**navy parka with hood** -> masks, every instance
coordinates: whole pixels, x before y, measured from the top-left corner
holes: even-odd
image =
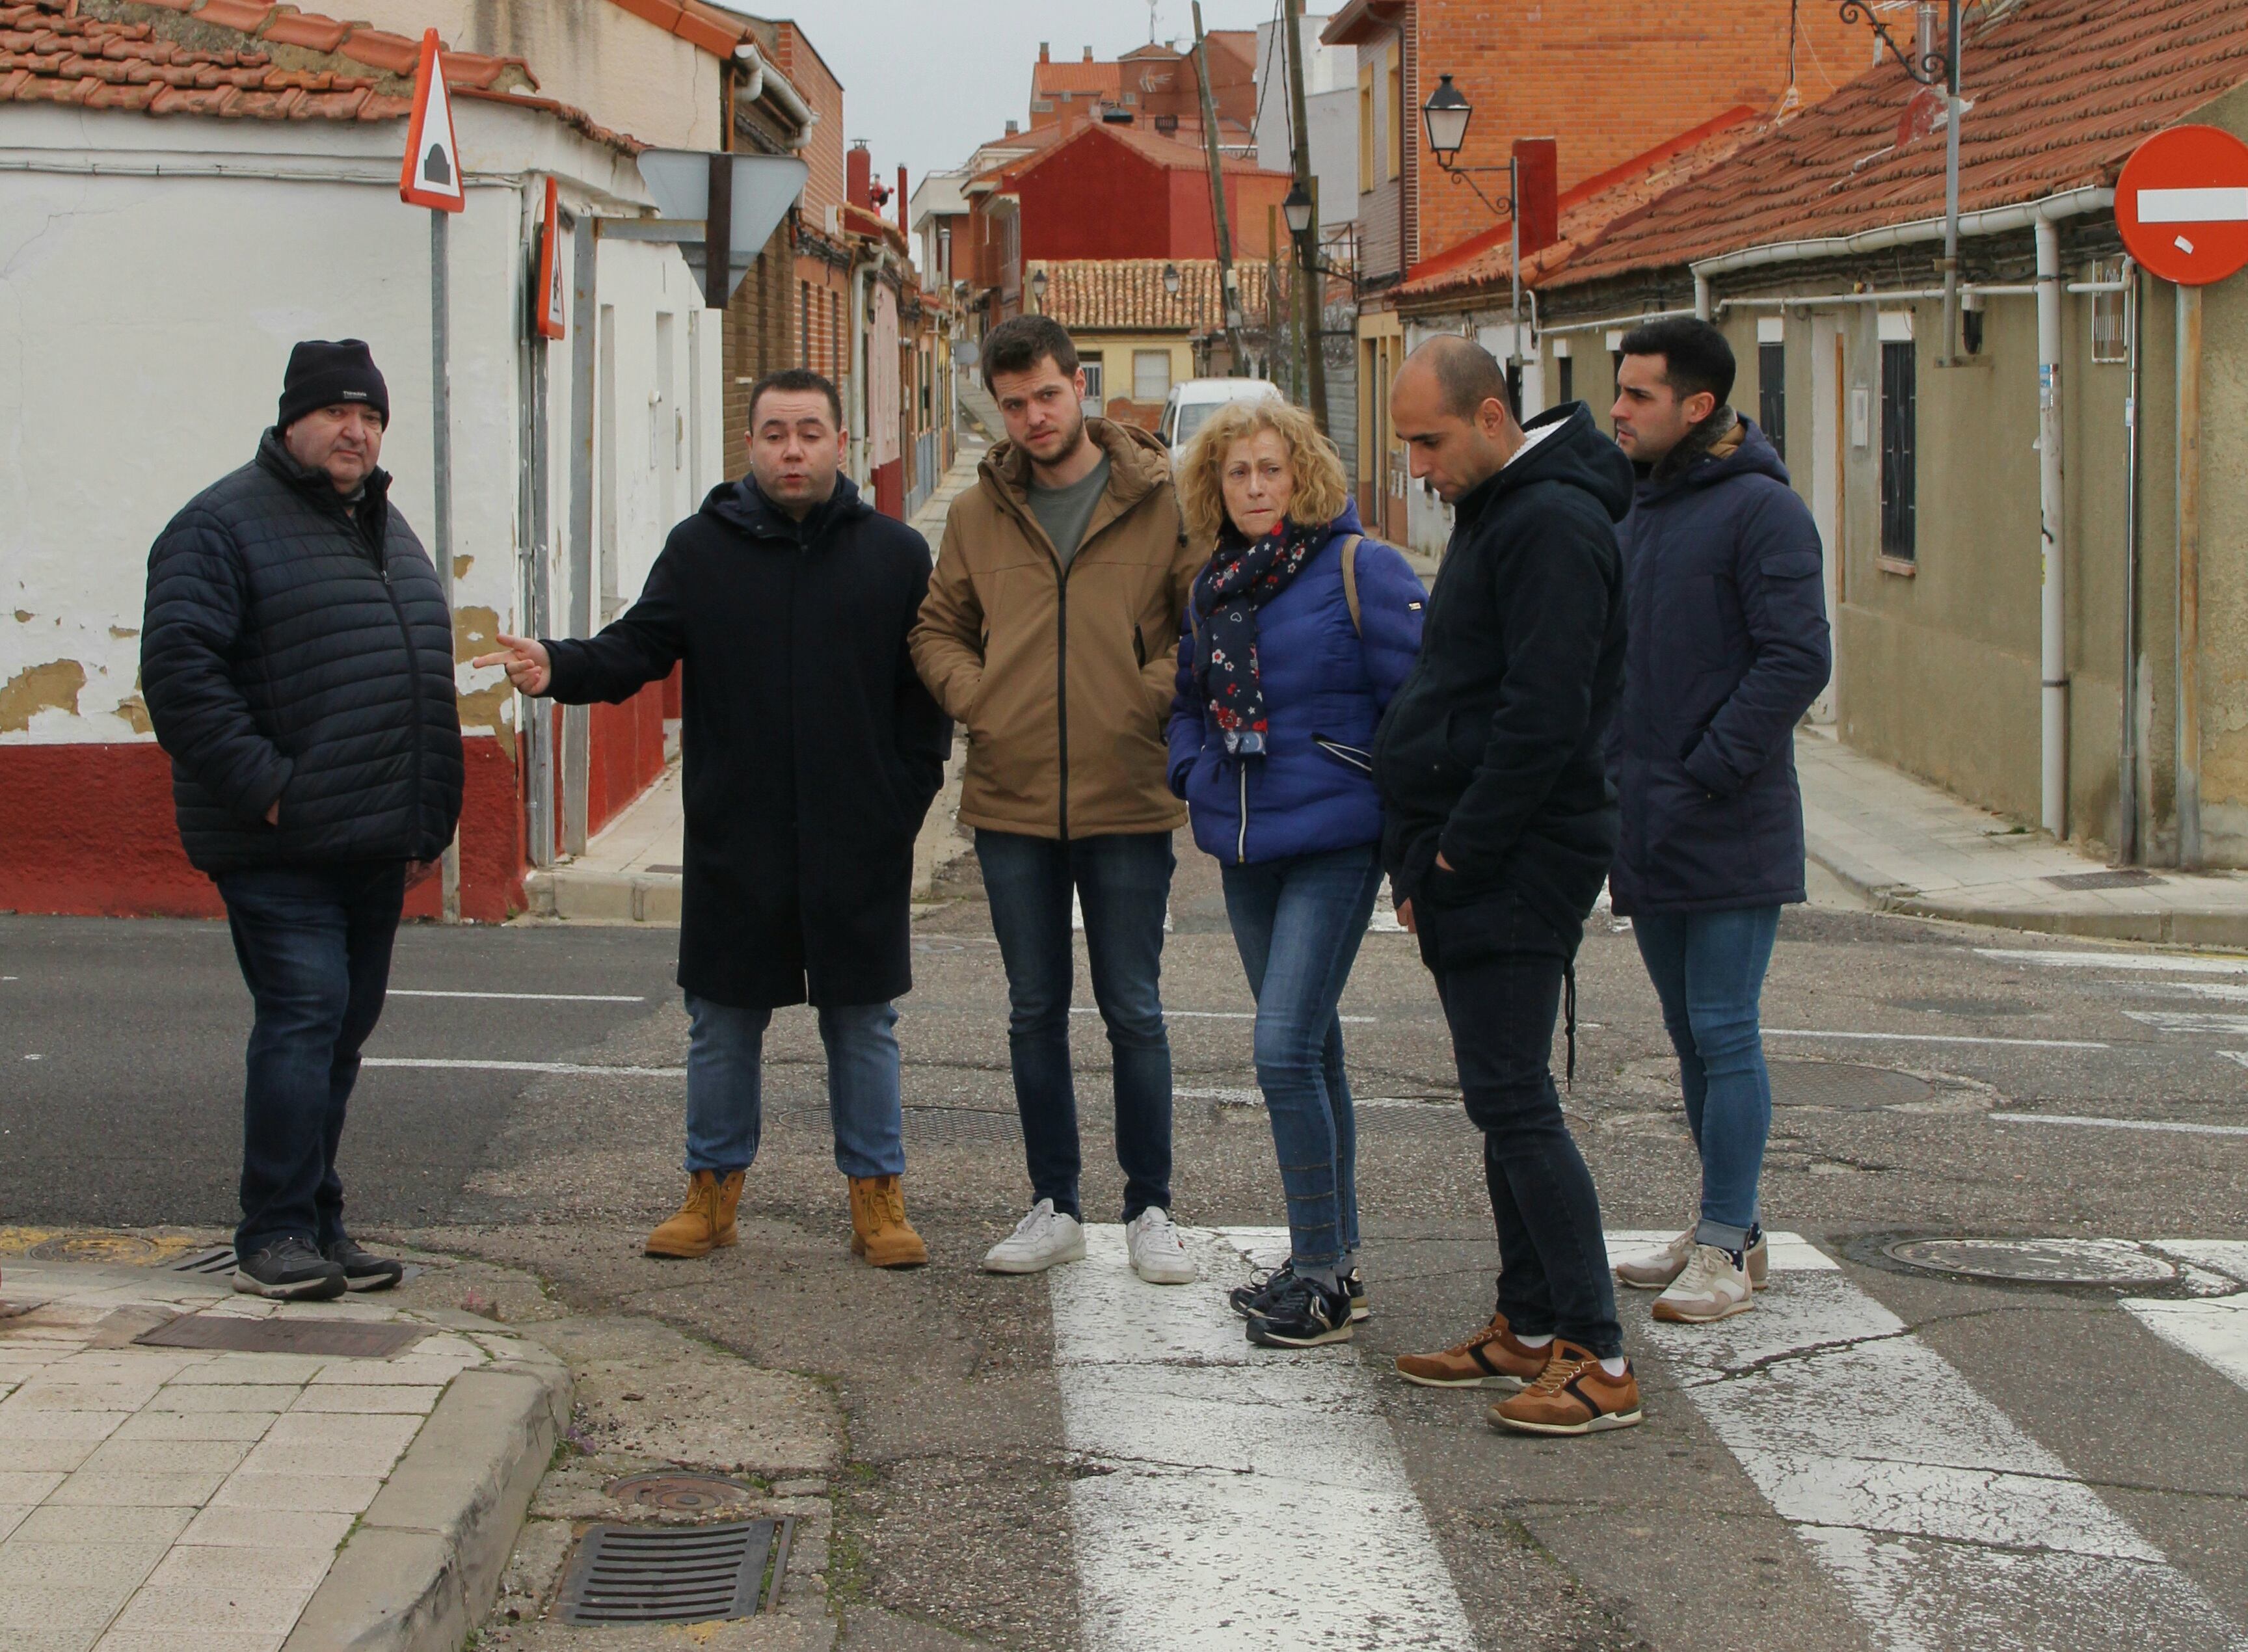
[[[1633,470],[1620,449],[1596,428],[1584,403],[1570,402],[1528,422],[1535,442],[1458,502],[1452,536],[1429,599],[1420,661],[1389,706],[1375,743],[1374,774],[1387,812],[1383,858],[1397,896],[1415,902],[1424,960],[1436,970],[1455,970],[1528,944],[1515,914],[1525,908],[1539,921],[1539,948],[1570,956],[1616,847],[1616,806],[1601,755],[1621,682],[1625,644],[1621,579],[1614,524],[1629,511]],[[1440,850],[1451,871],[1434,865]]]
[[[894,999],[911,989],[909,903],[915,839],[942,782],[952,727],[915,674],[906,644],[929,581],[927,543],[908,525],[871,510],[847,478],[800,524],[773,506],[747,477],[714,488],[698,513],[675,527],[634,607],[592,639],[548,641],[555,700],[620,702],[682,661],[684,866],[678,983],[695,996],[743,1008],[865,1005]]]
[[[1726,409],[1637,484],[1635,505],[1621,531],[1630,634],[1622,701],[1613,727],[1610,757],[1622,807],[1621,847],[1609,881],[1617,914],[1713,912],[1805,901],[1803,813],[1792,746],[1795,727],[1828,680],[1831,655],[1817,529],[1772,443],[1755,425]]]

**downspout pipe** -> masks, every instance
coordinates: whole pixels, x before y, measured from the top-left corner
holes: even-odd
[[[780,72],[770,67],[754,44],[744,42],[736,46],[733,56],[745,77],[738,94],[752,102],[769,97],[798,128],[792,147],[800,148],[808,139],[810,129],[820,118]]]
[[[1694,316],[1705,322],[1715,319],[1710,276],[1697,266],[1693,271],[1694,280]]]
[[[2039,413],[2039,441],[2041,586],[2041,826],[2058,840],[2066,837],[2068,682],[2066,652],[2066,529],[2063,453],[2062,345],[2064,298],[2058,230],[2052,219],[2040,216],[2035,223]]]

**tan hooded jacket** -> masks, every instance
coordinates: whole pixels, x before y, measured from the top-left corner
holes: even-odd
[[[1139,428],[1093,418],[1086,428],[1110,458],[1110,479],[1066,571],[1029,505],[1029,458],[1003,442],[981,462],[977,484],[952,504],[928,594],[909,643],[922,680],[970,737],[959,819],[970,826],[1056,839],[1169,831],[1184,823],[1185,809],[1169,790],[1164,728],[1174,691],[1176,644],[1194,578],[1204,559],[1186,546],[1164,445]]]

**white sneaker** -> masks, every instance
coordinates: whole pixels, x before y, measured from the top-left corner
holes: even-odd
[[[1708,1323],[1753,1309],[1753,1291],[1745,1265],[1736,1265],[1731,1252],[1716,1246],[1697,1244],[1683,1271],[1656,1300],[1652,1312],[1655,1320],[1676,1323]]]
[[[1198,1278],[1198,1272],[1167,1210],[1160,1207],[1149,1207],[1126,1224],[1131,1268],[1143,1281],[1158,1285],[1193,1284]]]
[[[985,1271],[1008,1274],[1035,1274],[1058,1264],[1082,1260],[1086,1254],[1082,1226],[1076,1218],[1057,1211],[1051,1199],[1041,1199],[1019,1223],[1012,1233],[988,1251],[982,1265]]]

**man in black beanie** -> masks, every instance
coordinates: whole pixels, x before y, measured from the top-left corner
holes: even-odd
[[[389,410],[386,385],[362,340],[297,344],[286,371],[277,417],[250,462],[196,496],[168,524],[151,550],[141,653],[142,690],[159,742],[173,760],[176,819],[188,858],[217,884],[256,1015],[248,1046],[236,1289],[271,1298],[324,1298],[395,1285],[401,1265],[363,1251],[345,1232],[336,1153],[363,1043],[380,1018],[404,893],[442,854],[458,822],[463,779],[450,617],[435,566],[387,496],[391,477],[377,465]]]

